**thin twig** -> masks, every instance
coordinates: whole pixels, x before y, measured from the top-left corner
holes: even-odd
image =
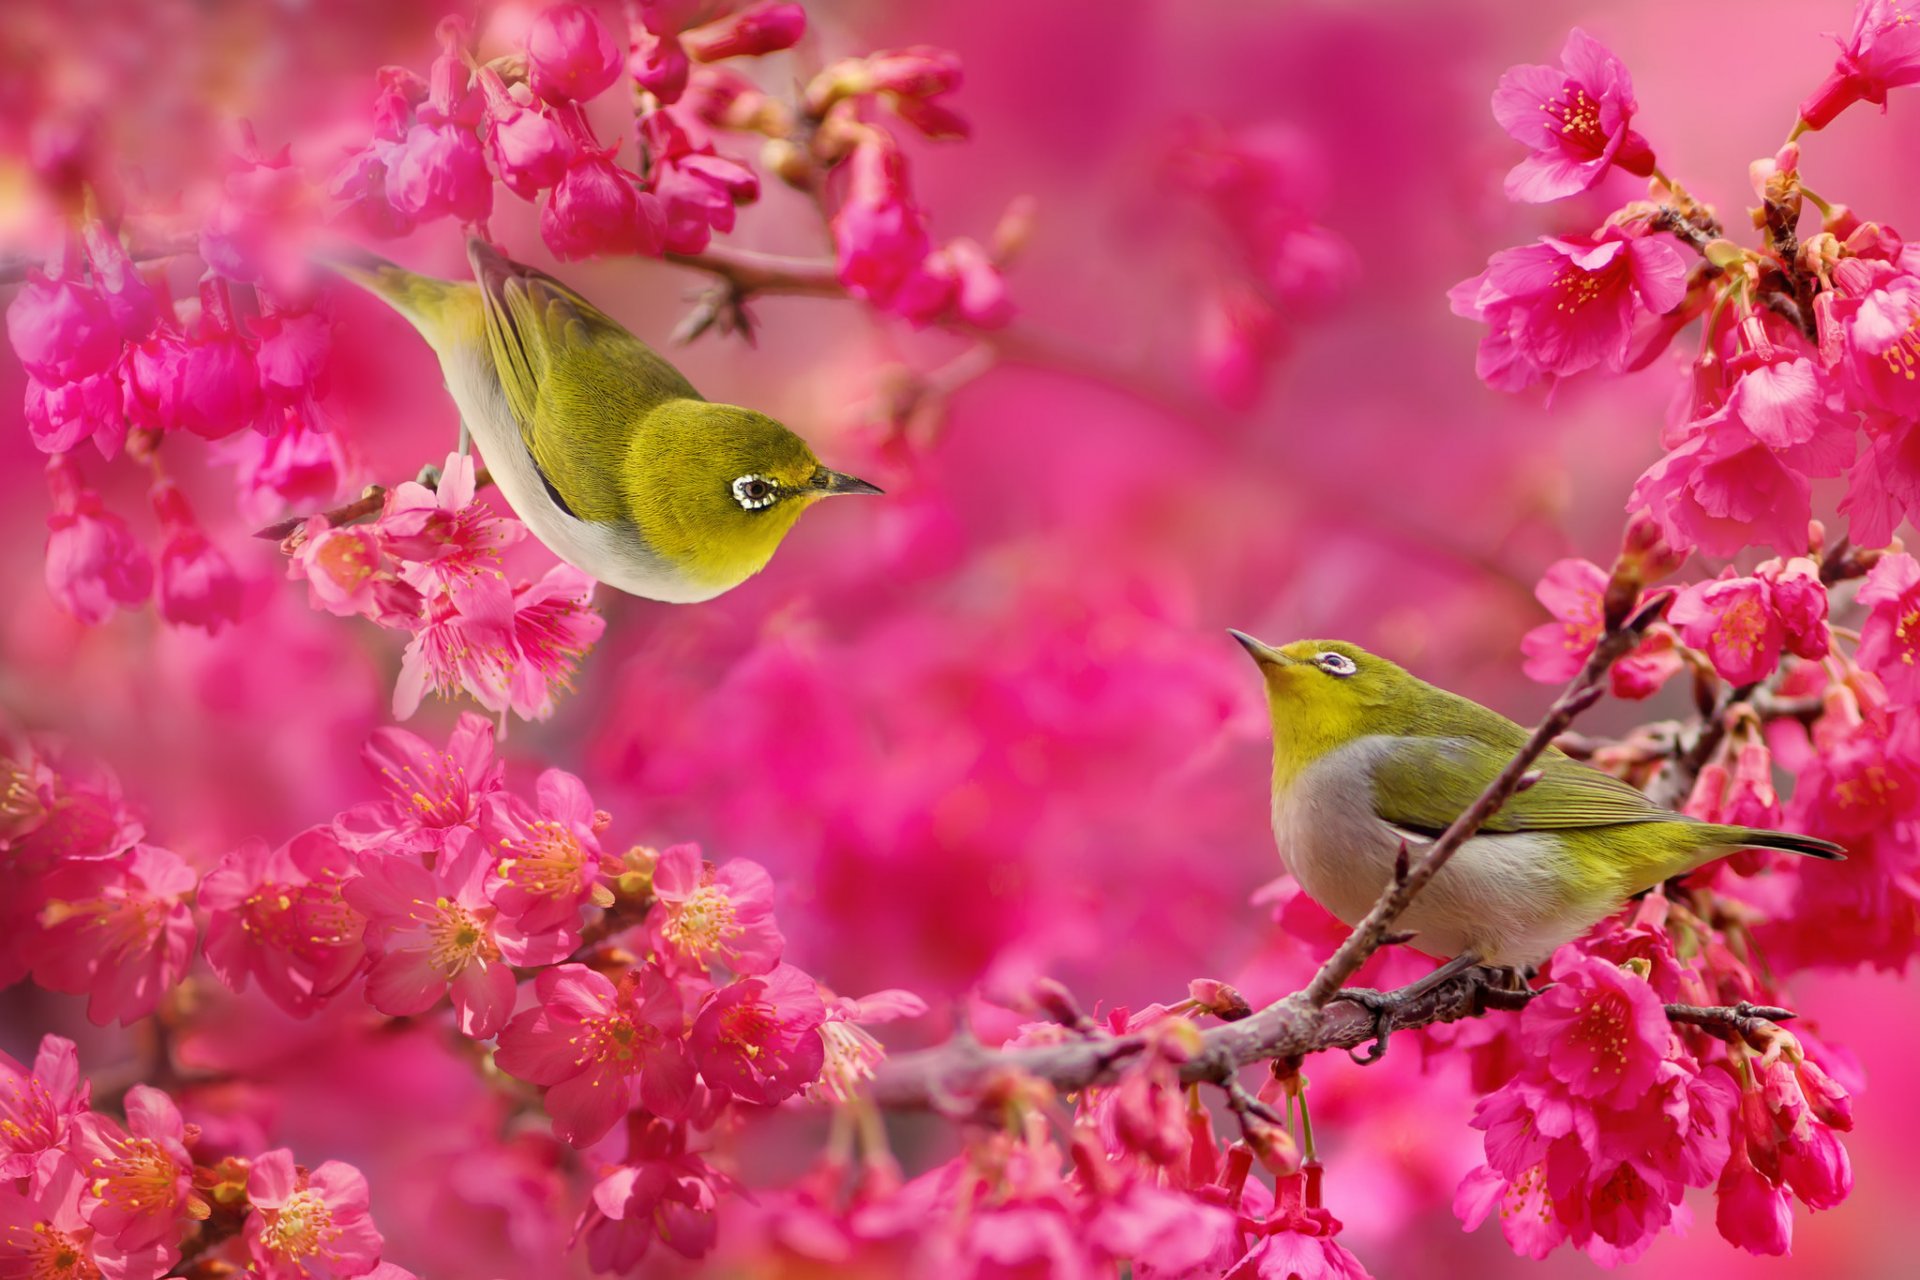
[[[381,510],[389,490],[387,486],[375,484],[367,487],[359,498],[316,514],[326,519],[330,526],[338,527],[372,516]],[[295,539],[286,549],[290,552],[297,549],[301,540],[297,538],[313,514],[289,517],[256,531],[253,536],[265,540],[283,542]],[[492,480],[489,470],[483,467],[475,473],[475,491],[489,486]],[[425,477],[418,482],[432,490],[438,484]]]

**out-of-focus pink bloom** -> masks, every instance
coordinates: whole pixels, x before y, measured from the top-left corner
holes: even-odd
[[[266,1280],[340,1280],[369,1273],[377,1266],[383,1241],[370,1216],[367,1182],[357,1168],[331,1159],[310,1172],[294,1164],[291,1151],[278,1148],[252,1160],[246,1194],[253,1209],[246,1221],[244,1235],[252,1266]]]
[[[509,704],[515,713],[527,719],[544,719],[552,714],[557,693],[571,690],[571,678],[579,662],[605,631],[605,619],[591,606],[596,580],[569,565],[557,564],[538,580],[515,587],[513,597],[512,638],[520,658],[513,670]]]
[[[1856,660],[1880,677],[1892,697],[1910,703],[1920,698],[1920,563],[1905,553],[1886,554],[1873,566],[1855,599],[1871,609],[1862,626]]]
[[[512,595],[503,581],[487,574],[455,582],[447,590],[427,599],[427,612],[403,656],[394,694],[392,713],[397,720],[410,719],[429,690],[444,696],[462,688],[486,709],[500,713],[510,706],[518,656]]]
[[[1796,656],[1815,662],[1828,654],[1831,642],[1828,627],[1829,602],[1826,588],[1820,580],[1818,564],[1806,557],[1768,560],[1757,568],[1756,574],[1769,585],[1772,606],[1781,623],[1785,647]]]
[[[309,518],[302,543],[289,560],[288,577],[308,582],[310,605],[336,616],[373,615],[377,608],[375,587],[382,570],[383,556],[380,540],[372,527],[364,525],[330,526],[323,515]]]
[[[1617,372],[1626,366],[1635,321],[1643,315],[1661,315],[1678,305],[1685,293],[1686,265],[1678,250],[1663,237],[1630,237],[1613,227],[1596,237],[1542,237],[1537,244],[1493,254],[1486,271],[1454,287],[1448,295],[1455,314],[1486,323],[1490,331],[1481,341],[1475,368],[1481,378],[1496,389],[1518,391],[1546,376],[1564,377],[1598,366]]]
[[[1870,414],[1866,421],[1866,447],[1847,474],[1848,491],[1839,508],[1849,519],[1849,534],[1859,545],[1873,547],[1887,544],[1903,519],[1912,520],[1920,511],[1920,421]]]
[[[759,196],[758,180],[748,167],[714,153],[711,145],[696,147],[671,109],[661,109],[642,118],[641,129],[653,166],[649,177],[650,187],[664,209],[666,251],[678,253],[698,253],[708,245],[713,231],[730,232],[735,224],[735,205],[751,202]]]
[[[1779,828],[1783,819],[1772,778],[1772,756],[1764,742],[1744,742],[1736,752],[1733,770],[1715,761],[1702,768],[1685,812],[1704,821],[1769,829]],[[1748,874],[1765,864],[1756,851],[1743,851],[1730,860],[1737,873]]]
[[[620,74],[623,59],[609,32],[590,8],[573,2],[548,6],[536,15],[526,34],[526,50],[531,87],[535,93],[553,104],[590,100],[611,87]]]
[[[95,289],[80,281],[54,278],[34,269],[6,309],[8,339],[22,364],[41,382],[51,385],[73,382],[111,371],[121,355],[121,333],[111,311]]]
[[[534,991],[539,1007],[519,1013],[500,1034],[494,1061],[507,1073],[546,1088],[546,1103],[557,1137],[579,1148],[604,1136],[633,1104],[636,1083],[639,1103],[656,1115],[670,1118],[686,1114],[696,1078],[684,1044],[685,1017],[678,987],[655,965],[627,970],[617,987],[608,977],[577,963],[542,970],[535,978]]]
[[[1561,68],[1532,65],[1514,66],[1502,76],[1492,98],[1493,114],[1510,135],[1533,151],[1506,176],[1506,193],[1510,199],[1533,202],[1551,201],[1583,191],[1599,183],[1614,165],[1643,178],[1653,172],[1654,156],[1646,141],[1629,127],[1636,108],[1629,71],[1611,51],[1578,28],[1573,29],[1561,54]]]
[[[505,793],[487,797],[480,831],[500,858],[486,887],[490,900],[521,929],[532,934],[577,927],[580,910],[591,900],[606,905],[612,900],[600,880],[601,851],[598,834],[611,819],[597,809],[579,779],[559,769],[547,769],[537,779],[535,807]]]
[[[1522,1039],[1543,1051],[1547,1071],[1576,1096],[1623,1105],[1643,1095],[1652,1085],[1673,1037],[1662,1003],[1646,982],[1615,965],[1565,950],[1554,961],[1555,986],[1529,1004],[1522,1019]]]
[[[492,69],[483,67],[478,75],[487,100],[487,137],[501,181],[524,199],[534,199],[539,191],[555,185],[565,174],[570,147],[565,134],[541,108],[516,99]]]
[[[931,275],[923,266],[932,248],[923,212],[914,204],[909,187],[907,161],[897,148],[879,141],[865,141],[855,148],[846,166],[849,176],[846,197],[832,219],[840,281],[853,295],[882,310],[918,317],[922,322],[945,307],[953,283]]]
[[[76,471],[62,455],[48,459],[47,474],[54,509],[47,519],[49,531],[45,564],[46,583],[51,594],[67,612],[84,623],[104,623],[117,607],[133,607],[145,602],[153,587],[153,562],[122,519],[105,510],[97,493],[83,486]]]
[[[143,1084],[133,1084],[125,1099],[126,1129],[104,1115],[86,1114],[75,1122],[72,1152],[87,1180],[80,1198],[80,1211],[90,1227],[120,1250],[136,1250],[158,1245],[172,1249],[190,1220],[207,1218],[210,1206],[193,1190],[193,1159],[186,1148],[186,1126],[174,1101],[164,1092]]]
[[[1799,115],[1806,128],[1823,128],[1850,104],[1862,100],[1885,106],[1887,90],[1920,81],[1920,8],[1911,0],[1858,0],[1853,27],[1847,39],[1841,43],[1841,54],[1828,78],[1800,106]]]
[[[136,342],[152,330],[158,315],[158,301],[119,236],[97,221],[89,221],[83,229],[88,258],[92,266],[94,285],[123,339]]]
[[[390,490],[375,527],[387,552],[403,563],[400,576],[425,593],[494,568],[501,549],[523,539],[527,529],[519,521],[496,516],[487,504],[476,501],[476,478],[473,457],[457,453],[449,454],[435,489],[410,480]]]
[[[811,1097],[822,1094],[844,1103],[857,1095],[885,1055],[881,1045],[864,1026],[922,1016],[928,1007],[921,997],[901,989],[886,989],[856,1000],[829,996],[820,1032],[825,1046],[825,1058],[818,1082],[808,1090]]]
[[[696,61],[713,62],[732,57],[757,57],[789,48],[798,43],[806,31],[806,15],[801,5],[783,0],[769,0],[683,34],[682,43],[688,55]]]
[[[1720,675],[1735,686],[1755,683],[1770,674],[1778,665],[1785,631],[1773,607],[1768,583],[1754,577],[1736,577],[1731,567],[1715,580],[1687,586],[1675,597],[1667,616],[1689,646],[1706,653]]]
[[[462,1033],[481,1040],[495,1036],[512,1012],[516,989],[512,966],[550,965],[564,958],[578,943],[578,933],[570,928],[531,936],[500,917],[483,890],[492,865],[484,844],[469,831],[449,838],[431,872],[407,852],[362,853],[358,862],[360,875],[342,888],[346,901],[367,919],[365,939],[372,965],[367,976],[367,998],[379,1012],[398,1017],[424,1014],[450,992]]]
[[[764,974],[778,965],[784,943],[773,916],[772,880],[763,867],[749,860],[733,859],[717,870],[702,860],[697,844],[680,844],[663,851],[653,872],[653,889],[661,909],[650,922],[658,953],[669,966],[678,961],[694,971],[703,971],[717,962],[736,974]]]
[[[493,180],[478,138],[471,129],[455,123],[430,123],[423,120],[412,126],[392,157],[385,190],[394,208],[417,222],[450,215],[470,225],[484,220],[491,211]]]
[[[407,234],[414,226],[414,218],[395,206],[388,192],[389,166],[396,156],[397,148],[392,142],[376,141],[349,155],[335,172],[328,186],[328,195],[343,206],[343,213],[369,233],[380,238],[393,238]]]
[[[149,496],[166,536],[158,563],[155,597],[160,617],[176,626],[192,626],[212,635],[239,620],[244,588],[227,556],[206,535],[197,522],[185,497],[171,481],[161,481],[152,490]]]
[[[33,946],[35,980],[52,990],[88,995],[88,1018],[99,1026],[116,1020],[125,1026],[151,1013],[164,994],[181,980],[190,958],[195,934],[189,901],[199,877],[180,857],[164,849],[141,845],[112,859],[67,862],[48,873],[42,884],[46,899],[38,914],[43,931]]]
[[[922,266],[931,277],[950,281],[952,286],[950,308],[953,314],[975,328],[992,329],[1004,326],[1014,315],[1014,306],[999,267],[976,241],[962,237],[950,241],[929,255]]]
[[[1269,365],[1282,349],[1286,338],[1274,307],[1257,290],[1236,281],[1208,291],[1202,298],[1195,347],[1200,373],[1213,397],[1229,409],[1242,410],[1252,408],[1265,384]]]
[[[1342,1225],[1323,1209],[1277,1208],[1261,1227],[1261,1234],[1242,1260],[1226,1273],[1224,1280],[1372,1280],[1370,1275],[1355,1256],[1336,1240]]]
[[[585,1242],[590,1264],[597,1273],[627,1274],[637,1267],[655,1238],[686,1258],[701,1258],[712,1248],[716,1235],[717,1192],[728,1182],[698,1155],[686,1151],[686,1128],[655,1117],[630,1121],[632,1140],[626,1161],[601,1176],[582,1215],[578,1234]]]
[[[46,1034],[40,1042],[31,1070],[0,1050],[0,1179],[18,1179],[33,1176],[43,1154],[65,1146],[75,1118],[88,1112],[92,1086],[80,1076],[76,1045],[63,1037]]]
[[[495,729],[490,720],[470,712],[461,713],[443,751],[435,748],[417,735],[392,725],[374,730],[362,750],[362,758],[387,795],[369,812],[354,811],[380,845],[395,841],[408,850],[439,850],[457,831],[477,829],[485,799],[503,791],[504,763],[494,757]]]
[[[1792,1231],[1790,1194],[1784,1189],[1777,1187],[1753,1168],[1744,1151],[1740,1149],[1726,1168],[1716,1188],[1716,1227],[1724,1239],[1747,1252],[1763,1256],[1782,1256],[1789,1251]]]
[[[104,456],[113,457],[123,442],[126,428],[120,384],[112,374],[100,374],[75,381],[49,385],[28,374],[24,410],[30,434],[35,446],[45,453],[62,453],[91,438]]]
[[[326,315],[318,311],[277,309],[254,319],[250,325],[257,339],[255,360],[263,393],[271,402],[286,404],[325,394],[328,387],[328,364],[332,346],[331,323]]]
[[[15,1280],[156,1280],[171,1268],[180,1255],[170,1244],[153,1243],[136,1249],[123,1248],[87,1224],[81,1213],[81,1198],[86,1176],[69,1155],[49,1158],[32,1188],[26,1191],[11,1183],[0,1183],[0,1275]]]
[[[642,189],[640,179],[614,162],[612,151],[577,142],[567,167],[541,211],[539,223],[542,240],[558,259],[571,261],[598,255],[659,256],[666,236],[666,213],[656,196]]]
[[[203,281],[201,288],[202,311],[182,341],[172,339],[164,329],[134,350],[130,413],[150,426],[165,430],[184,428],[205,439],[216,440],[258,424],[265,401],[253,346],[235,321],[225,282],[216,278]],[[157,354],[150,359],[143,354],[154,343]]]
[[[264,523],[289,511],[329,506],[342,494],[350,468],[339,434],[326,431],[311,412],[289,414],[277,434],[246,433],[229,438],[216,447],[216,455],[235,465],[241,514],[248,519]]]
[[[826,1014],[816,981],[791,964],[779,964],[762,976],[741,978],[708,994],[690,1030],[689,1046],[702,1078],[711,1089],[765,1105],[774,1105],[818,1080],[824,1061],[824,1043],[818,1030]]]
[[[201,881],[197,902],[208,915],[203,951],[219,979],[233,991],[243,990],[251,975],[275,1003],[295,1017],[305,1017],[359,973],[364,960],[363,921],[343,897],[342,887],[355,873],[353,857],[326,827],[314,827],[273,851],[257,840],[229,853]]]
[[[1557,620],[1531,629],[1521,640],[1527,676],[1546,683],[1566,682],[1581,670],[1597,644],[1603,629],[1604,594],[1609,580],[1607,572],[1591,562],[1571,557],[1552,564],[1535,588],[1535,596]],[[1656,630],[1610,670],[1613,695],[1631,700],[1650,697],[1679,669],[1680,659],[1674,651],[1671,636]]]

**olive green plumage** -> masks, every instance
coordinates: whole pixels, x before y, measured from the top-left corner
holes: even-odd
[[[709,599],[760,571],[803,511],[825,496],[879,492],[874,486],[822,466],[800,437],[763,413],[707,400],[668,362],[565,284],[474,241],[468,243],[474,282],[438,281],[357,253],[332,265],[402,313],[436,350],[450,390],[501,491],[535,535],[568,562],[611,585],[650,598],[682,602]]]
[[[1274,737],[1274,808],[1276,836],[1304,888],[1342,915],[1357,915],[1385,883],[1399,841],[1437,838],[1524,746],[1529,731],[1487,707],[1419,680],[1395,664],[1342,641],[1301,641],[1276,649],[1235,632],[1260,666],[1267,687]],[[1634,787],[1549,747],[1532,766],[1533,782],[1502,805],[1458,853],[1409,915],[1425,915],[1428,939],[1510,959],[1517,946],[1529,964],[1612,911],[1628,897],[1739,848],[1775,848],[1829,859],[1842,856],[1838,846],[1809,836],[1704,823],[1660,807]],[[1439,920],[1452,903],[1496,918]]]

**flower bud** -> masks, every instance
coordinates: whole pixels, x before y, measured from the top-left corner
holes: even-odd
[[[527,32],[526,47],[529,81],[535,93],[551,103],[590,100],[609,88],[619,76],[622,61],[618,48],[594,11],[580,4],[563,3],[540,11]]]
[[[688,55],[699,62],[713,62],[728,58],[761,56],[791,47],[803,37],[806,26],[805,12],[799,4],[775,0],[683,34],[682,42]]]

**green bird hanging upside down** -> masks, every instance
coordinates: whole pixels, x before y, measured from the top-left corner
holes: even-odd
[[[477,441],[496,486],[531,532],[561,559],[610,586],[649,599],[678,603],[708,601],[762,570],[803,511],[823,497],[882,492],[867,482],[824,467],[797,434],[762,413],[705,400],[672,365],[571,289],[548,275],[512,262],[476,238],[468,246],[474,281],[449,281],[419,275],[367,254],[329,265],[381,298],[410,321],[436,352],[465,427]]]
[[[1342,641],[1299,641],[1276,649],[1234,630],[1263,673],[1273,729],[1272,826],[1283,862],[1307,894],[1350,926],[1359,921],[1389,885],[1404,840],[1414,859],[1470,805],[1524,745],[1529,731],[1483,705],[1425,683],[1393,663]],[[1741,848],[1779,849],[1826,859],[1843,858],[1842,848],[1811,836],[1705,823],[1662,808],[1629,784],[1549,748],[1530,770],[1536,779],[1497,810],[1410,903],[1397,925],[1414,933],[1410,946],[1450,962],[1435,974],[1450,976],[1476,965],[1528,970],[1620,908],[1632,896]]]

